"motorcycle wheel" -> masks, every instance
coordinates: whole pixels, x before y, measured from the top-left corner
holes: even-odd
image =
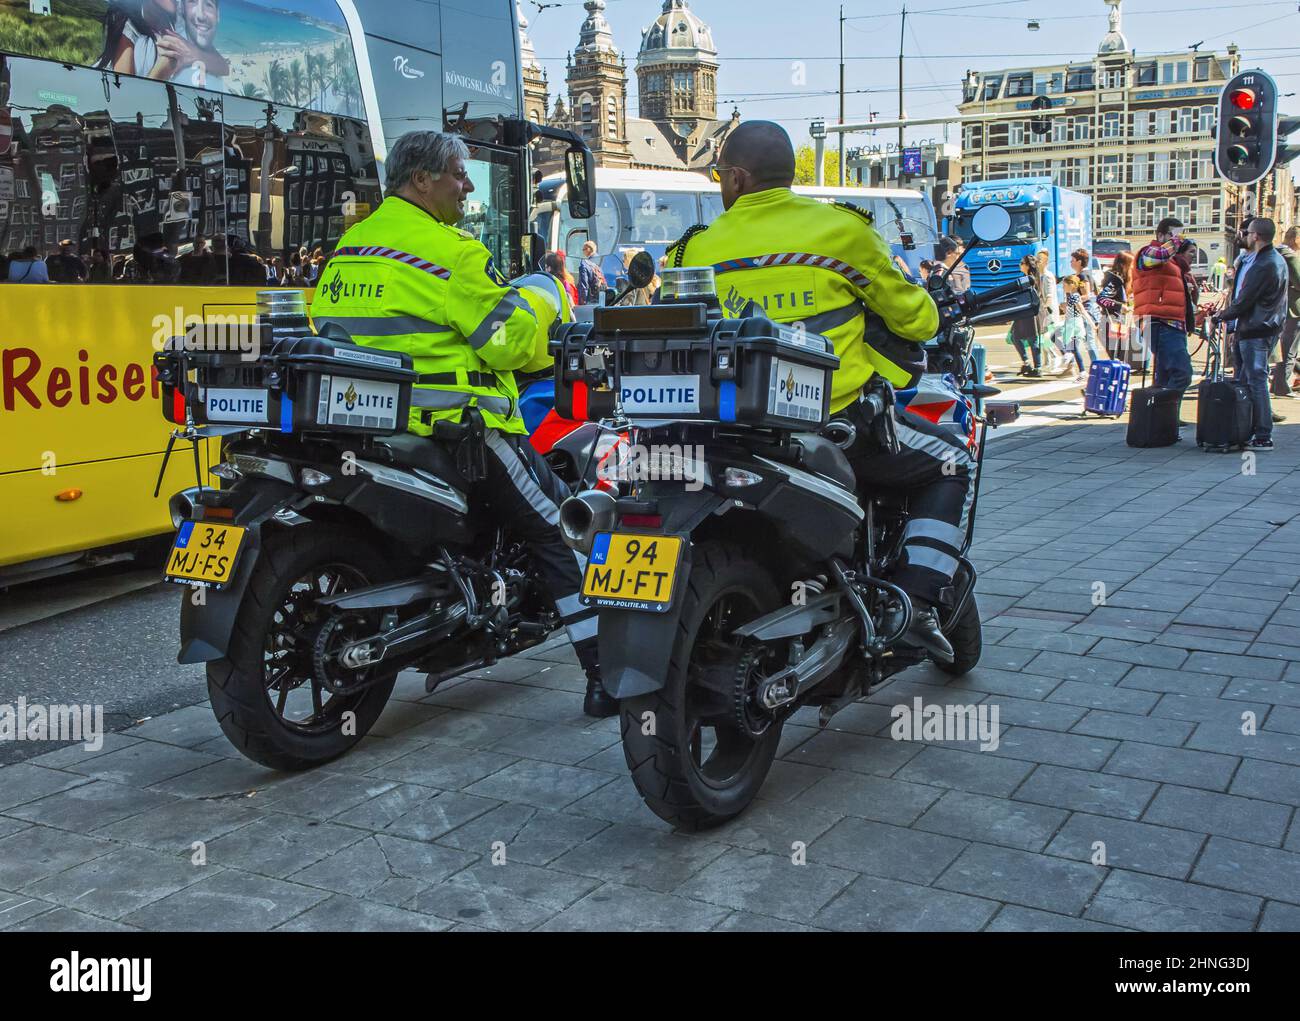
[[[365,536],[337,526],[298,526],[270,537],[262,547],[232,631],[227,657],[208,664],[207,677],[211,707],[224,733],[236,749],[251,760],[280,771],[306,770],[338,758],[364,737],[383,710],[397,678],[395,673],[352,695],[334,694],[315,673],[304,637],[315,635],[315,599],[388,581],[397,576],[380,547]]]
[[[972,593],[962,613],[946,635],[954,651],[955,657],[953,662],[949,664],[935,662],[941,671],[954,676],[961,676],[967,673],[978,664],[982,651],[982,624],[975,596]]]
[[[741,813],[756,795],[770,769],[780,741],[783,719],[775,720],[756,738],[736,721],[735,701],[699,684],[702,672],[711,671],[714,678],[741,676],[750,661],[726,639],[735,628],[780,606],[780,595],[766,569],[735,545],[707,541],[696,549],[664,687],[655,692],[621,701],[622,748],[636,787],[652,812],[680,829],[692,832],[717,825]]]

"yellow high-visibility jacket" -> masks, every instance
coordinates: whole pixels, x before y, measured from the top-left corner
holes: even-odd
[[[431,435],[433,423],[441,419],[459,421],[466,406],[478,406],[487,425],[510,433],[525,434],[513,370],[537,371],[550,363],[547,347],[549,329],[565,299],[533,287],[513,288],[494,266],[489,250],[471,234],[441,222],[413,203],[391,195],[368,217],[347,231],[318,281],[310,313],[319,333],[332,323],[345,329],[358,344],[410,354],[420,378],[414,390],[409,430],[422,435]]]
[[[922,287],[908,283],[894,262],[888,245],[874,228],[869,214],[848,206],[825,204],[780,187],[742,196],[707,228],[689,233],[668,250],[668,266],[714,267],[723,314],[737,317],[752,299],[770,319],[786,324],[799,323],[831,340],[841,363],[832,381],[831,411],[838,411],[856,399],[863,385],[877,372],[900,388],[915,380],[920,354],[916,346],[932,338],[939,328],[938,308]],[[867,309],[883,319],[884,330],[867,318]]]

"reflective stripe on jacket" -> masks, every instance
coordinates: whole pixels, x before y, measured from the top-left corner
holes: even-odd
[[[478,406],[488,426],[520,435],[525,432],[513,370],[536,371],[550,363],[546,344],[558,301],[510,285],[496,268],[486,247],[471,235],[437,220],[413,203],[390,195],[371,215],[345,233],[317,285],[311,311],[318,333],[333,324],[346,330],[357,344],[408,353],[421,377],[414,390],[409,430],[427,436],[437,420],[459,421],[466,406]]]
[[[851,403],[868,380],[877,372],[899,387],[909,385],[919,367],[919,345],[935,336],[939,324],[937,307],[925,289],[909,283],[895,265],[888,245],[863,214],[798,195],[787,188],[775,188],[742,196],[706,229],[687,235],[681,266],[713,266],[724,314],[738,317],[751,299],[772,319],[782,323],[802,322],[807,330],[831,339],[841,363],[833,378],[831,408],[835,412]],[[868,329],[867,309],[882,318],[886,331]],[[674,246],[669,251],[669,265],[676,265]]]

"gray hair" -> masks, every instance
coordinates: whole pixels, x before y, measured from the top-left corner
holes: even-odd
[[[457,135],[427,131],[413,131],[403,135],[391,146],[386,163],[386,190],[390,195],[411,181],[415,173],[422,170],[430,172],[436,179],[445,171],[452,158],[469,159],[469,150],[464,141]]]

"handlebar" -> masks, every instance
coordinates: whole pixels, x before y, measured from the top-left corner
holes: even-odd
[[[1029,290],[1031,286],[1026,278],[1022,277],[1010,283],[996,287],[971,295],[968,299],[968,303],[973,306],[970,311],[975,311],[981,307],[1016,295],[1023,290]]]

